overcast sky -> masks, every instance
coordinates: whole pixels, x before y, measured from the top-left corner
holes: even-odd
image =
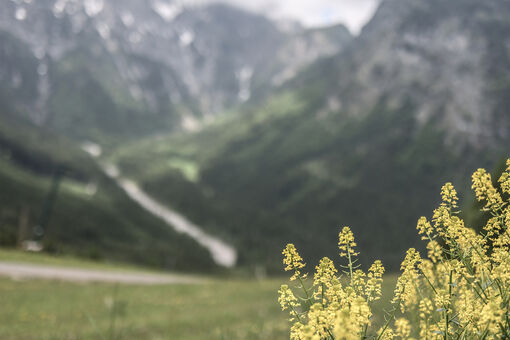
[[[380,0],[185,0],[182,2],[227,2],[232,3],[238,6],[261,12],[274,18],[281,18],[296,19],[308,27],[321,26],[340,22],[346,25],[353,33],[357,33],[361,28],[372,16]]]

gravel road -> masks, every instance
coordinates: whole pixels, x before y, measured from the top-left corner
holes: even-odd
[[[19,280],[28,279],[41,279],[56,280],[87,283],[88,282],[112,282],[128,284],[150,285],[167,284],[195,284],[205,281],[194,277],[176,274],[161,274],[130,271],[112,271],[55,266],[40,264],[32,264],[16,262],[8,262],[0,261],[0,276],[8,277]]]

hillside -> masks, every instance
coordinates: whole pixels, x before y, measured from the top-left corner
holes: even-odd
[[[278,268],[278,255],[286,242],[293,242],[310,258],[316,260],[318,248],[321,255],[334,255],[337,235],[340,225],[350,225],[357,236],[364,262],[385,254],[383,259],[391,269],[397,269],[403,248],[418,244],[415,229],[417,217],[429,213],[439,199],[438,191],[445,181],[451,181],[460,188],[469,188],[469,176],[476,166],[494,167],[508,153],[510,120],[505,108],[510,94],[509,24],[510,6],[500,1],[459,1],[388,0],[383,2],[374,17],[358,37],[341,52],[330,58],[321,60],[284,84],[262,103],[248,103],[226,119],[198,133],[148,139],[144,142],[128,144],[111,156],[129,175],[140,180],[146,190],[179,209],[202,225],[237,239],[243,261],[263,263],[270,268]]]
[[[182,270],[211,270],[215,267],[208,252],[186,237],[176,233],[161,221],[147,213],[129,198],[114,182],[104,175],[93,160],[84,152],[64,138],[55,136],[13,116],[5,114],[0,117],[0,220],[0,247],[15,247],[23,240],[36,238],[42,240],[47,252],[73,254],[96,259],[111,259],[119,261],[133,262],[162,268]],[[58,181],[56,195],[50,194]]]
[[[0,178],[2,184],[0,245],[11,247],[26,238],[31,238],[36,225],[47,224],[43,240],[48,251],[71,253],[83,256],[131,261],[173,269],[210,270],[215,268],[207,251],[184,236],[177,234],[161,221],[145,212],[108,178],[81,148],[84,143],[97,142],[106,150],[144,136],[197,129],[221,113],[245,102],[258,103],[284,82],[318,59],[338,53],[353,38],[343,25],[308,30],[296,24],[284,25],[234,7],[217,4],[206,6],[183,6],[167,1],[106,1],[42,0],[38,1],[6,1],[0,3]],[[53,204],[52,191],[58,181],[60,189]],[[220,232],[218,236],[230,239],[228,233]]]
[[[353,37],[343,25],[309,30],[296,25],[287,26],[227,5],[181,6],[172,2],[42,0],[29,2],[11,1],[0,3],[0,116],[5,215],[4,244],[16,243],[16,229],[26,203],[34,224],[38,223],[56,169],[65,174],[56,205],[62,204],[62,210],[55,210],[47,235],[51,248],[96,256],[114,256],[171,267],[194,263],[202,269],[211,264],[206,252],[186,238],[177,235],[138,207],[79,149],[86,140],[99,143],[124,174],[140,183],[143,189],[221,239],[231,241],[240,252],[239,264],[280,270],[279,253],[286,242],[294,242],[308,259],[336,252],[336,235],[340,225],[351,225],[359,240],[364,263],[382,254],[390,269],[397,269],[403,248],[418,244],[415,229],[416,218],[432,210],[440,187],[446,180],[466,189],[474,166],[492,168],[508,154],[510,117],[506,111],[510,94],[510,5],[500,1],[385,0],[358,37]]]
[[[106,145],[145,135],[171,131],[196,130],[206,120],[253,97],[260,98],[274,87],[289,79],[316,60],[337,53],[352,39],[347,29],[340,25],[331,28],[307,30],[297,25],[286,28],[263,17],[227,5],[192,6],[184,7],[171,1],[107,1],[41,0],[28,2],[3,1],[0,6],[0,93],[6,94],[1,105],[6,105],[6,99],[32,121],[39,125],[81,141],[86,139]]]

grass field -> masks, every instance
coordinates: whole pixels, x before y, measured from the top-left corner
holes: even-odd
[[[211,278],[202,284],[145,286],[108,284],[104,283],[86,284],[39,280],[17,281],[0,277],[0,339],[4,340],[123,339],[263,339],[288,339],[287,314],[281,311],[277,299],[277,292],[280,284],[285,282],[286,278],[272,278],[261,280],[233,278]],[[96,263],[70,258],[61,258],[1,250],[0,260],[13,260],[34,263],[102,269],[120,269],[113,264]],[[391,293],[395,279],[390,275],[383,288],[385,294]],[[134,267],[124,266],[128,270],[138,270]]]
[[[85,285],[46,281],[31,281],[19,282],[6,279],[0,279],[1,306],[0,311],[0,339],[109,339],[276,339],[285,339],[287,324],[284,314],[280,311],[276,298],[280,280],[266,280],[262,282],[242,281],[218,281],[201,285],[134,286],[104,284],[89,284]],[[115,307],[117,318],[112,318],[113,305]]]

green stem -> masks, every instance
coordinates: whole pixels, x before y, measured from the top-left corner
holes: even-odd
[[[393,320],[396,313],[397,309],[395,306],[391,315],[386,322],[382,330],[378,336],[376,340],[380,340],[383,335],[391,322]],[[397,303],[398,304],[400,301],[397,302]]]
[[[299,322],[301,323],[301,319],[299,314],[292,305],[289,305],[293,312],[294,312],[294,316],[295,314],[298,321]]]
[[[504,327],[502,323],[499,323],[499,326],[504,334],[505,334],[505,338],[508,339],[510,338],[510,336],[507,331],[505,327]]]
[[[329,329],[330,328],[326,328],[327,331],[329,335],[332,340],[336,340],[335,339],[333,335]]]
[[[350,251],[350,248],[347,244],[347,252],[349,264],[349,268],[351,283],[352,284],[353,275],[352,262]]]
[[[451,304],[449,300],[448,304],[449,305],[445,306],[445,330],[444,339],[446,340],[448,339],[449,325],[449,309]],[[449,299],[450,301],[451,300],[452,292],[452,280],[453,270],[450,270],[449,279]]]
[[[420,271],[423,276],[423,278],[424,276],[427,282],[430,286],[436,295],[437,295],[437,292],[435,288],[432,284],[428,277],[427,277],[423,271],[423,270],[420,269]]]

